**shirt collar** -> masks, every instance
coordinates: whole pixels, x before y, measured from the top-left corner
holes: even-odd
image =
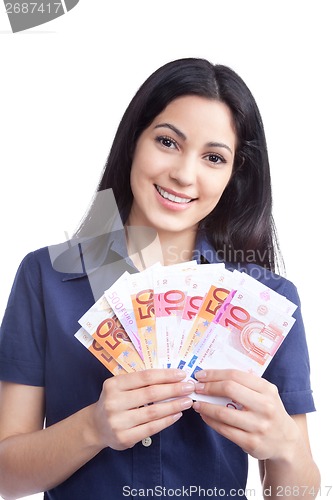
[[[119,263],[121,269],[128,267],[131,272],[135,271],[135,268],[127,253],[125,231],[124,229],[118,229],[107,234],[90,238],[74,238],[69,241],[48,247],[49,255],[53,269],[60,273],[62,281],[68,281],[78,279],[84,277],[109,264],[115,264]]]
[[[54,268],[62,274],[62,281],[68,281],[82,278],[87,276],[88,272],[93,272],[99,268],[113,262],[116,267],[117,262],[122,263],[121,268],[125,267],[125,269],[132,273],[136,271],[135,267],[127,252],[125,230],[121,229],[112,232],[108,234],[82,241],[71,240],[71,245],[67,242],[56,246],[58,255],[56,259],[51,259]],[[197,239],[193,257],[199,263],[219,263],[224,262],[212,245],[204,235],[199,235]],[[67,272],[61,272],[66,269]]]
[[[223,259],[219,258],[218,252],[214,248],[205,235],[201,235],[199,234],[197,239],[196,246],[194,253],[194,258],[200,263],[219,263],[223,262]]]

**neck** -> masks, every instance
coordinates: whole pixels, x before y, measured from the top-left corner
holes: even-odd
[[[170,265],[191,260],[195,246],[196,234],[196,230],[190,230],[172,234],[161,231],[157,232],[155,229],[138,226],[134,226],[126,225],[126,232],[128,253],[134,264],[140,271],[158,262],[164,265]]]

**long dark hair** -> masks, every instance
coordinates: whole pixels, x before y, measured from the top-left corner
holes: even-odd
[[[130,173],[135,146],[140,135],[173,99],[186,95],[196,95],[223,102],[228,105],[233,115],[237,138],[237,145],[232,176],[215,209],[201,221],[199,227],[222,257],[228,262],[254,262],[274,271],[279,261],[283,265],[282,257],[279,250],[272,213],[272,201],[270,171],[265,134],[259,110],[250,91],[242,79],[231,68],[221,65],[214,65],[205,59],[191,58],[184,58],[167,63],[152,74],[139,89],[126,110],[117,130],[97,191],[112,188],[124,224],[130,212],[133,196],[130,185]]]

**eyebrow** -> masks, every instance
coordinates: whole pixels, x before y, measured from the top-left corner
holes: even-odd
[[[162,123],[155,126],[154,129],[161,128],[168,128],[174,132],[183,140],[185,141],[187,139],[185,134],[176,127],[173,125],[169,123]],[[215,147],[224,148],[228,150],[232,155],[233,153],[230,147],[224,143],[220,142],[210,142],[205,145],[208,147]]]
[[[233,153],[231,149],[227,144],[218,142],[210,142],[206,145],[209,147],[215,147],[224,148],[228,150],[232,155]]]
[[[160,128],[168,128],[175,132],[181,139],[185,141],[186,139],[186,138],[185,134],[178,129],[178,128],[173,125],[169,123],[163,123],[159,124],[154,127],[155,129]]]

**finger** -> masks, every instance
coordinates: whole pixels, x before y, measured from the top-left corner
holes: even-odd
[[[130,373],[120,376],[122,377],[113,377],[107,380],[115,384],[120,391],[125,391],[157,384],[177,382],[184,379],[186,375],[182,370],[178,369],[147,369],[137,372]]]
[[[258,392],[262,392],[264,386],[266,381],[257,375],[253,373],[247,372],[241,370],[231,369],[220,370],[199,370],[195,375],[197,380],[204,383],[209,382],[215,382],[231,380],[237,382],[242,385]]]
[[[198,394],[210,395],[211,396],[225,397],[236,403],[241,405],[246,408],[255,411],[260,411],[260,409],[263,404],[263,398],[262,394],[242,385],[234,380],[229,379],[215,382],[197,383],[195,386],[195,392]],[[211,405],[214,406],[221,406],[219,405]]]
[[[203,420],[206,424],[212,428],[217,432],[233,442],[245,450],[246,443],[249,439],[251,433],[238,427],[230,425],[224,422],[218,421],[210,417],[205,414],[200,414]],[[237,410],[229,410],[235,412],[239,410]]]
[[[221,430],[226,426],[237,428],[246,432],[255,432],[258,427],[258,420],[255,413],[242,410],[233,409],[222,405],[218,405],[197,401],[193,405],[194,410],[199,413],[206,422],[210,421],[210,425]]]
[[[260,377],[256,374],[233,369],[215,370],[199,371],[197,378],[200,382],[196,386],[196,392],[199,393],[220,396],[226,396],[248,408],[251,408],[260,411],[260,407],[264,404],[261,396],[266,395],[270,398],[275,398],[278,392],[275,385]],[[247,391],[243,388],[250,389]]]
[[[148,436],[152,436],[157,433],[172,425],[182,417],[182,413],[177,413],[175,414],[166,416],[160,419],[154,420],[145,424],[134,427],[123,432],[122,449],[125,449],[133,446],[140,441]]]
[[[123,425],[127,428],[133,427],[157,420],[180,413],[189,408],[193,405],[193,400],[187,397],[185,398],[178,398],[168,402],[149,405],[136,409],[134,409],[122,414],[122,419]]]
[[[188,381],[186,382],[180,382],[168,384],[162,384],[152,385],[123,393],[126,398],[127,407],[135,408],[152,403],[162,402],[164,401],[186,396],[194,392],[195,383]]]

